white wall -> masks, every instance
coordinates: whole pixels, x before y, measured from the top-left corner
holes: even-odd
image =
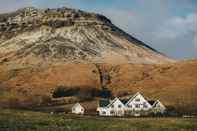
[[[96,110],[99,111],[99,115],[102,116],[123,116],[124,114],[125,107],[123,103],[117,98],[115,98],[112,102],[109,107],[103,107],[105,108],[100,107]]]
[[[72,108],[72,113],[77,114],[84,114],[84,110],[85,112],[84,108],[79,105],[75,106]]]
[[[132,100],[128,100],[130,101],[125,105],[127,106],[127,110],[131,110],[140,111],[142,110],[147,111],[151,109],[153,107],[147,102],[149,101],[145,100],[145,98],[140,94],[136,95]]]
[[[159,101],[156,102],[158,103],[154,105],[153,110],[157,112],[164,113],[166,111],[166,107]]]
[[[107,108],[103,107],[104,108],[100,107],[102,108],[98,108],[97,111],[98,111],[100,116],[111,116],[110,113],[110,112],[109,108]]]

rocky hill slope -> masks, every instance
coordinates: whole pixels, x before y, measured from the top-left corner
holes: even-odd
[[[0,63],[21,64],[25,65],[30,64],[43,64],[43,62],[55,64],[60,63],[113,63],[117,64],[124,63],[135,63],[158,64],[172,62],[174,61],[172,60],[140,41],[129,35],[111,23],[111,21],[104,16],[96,14],[84,12],[79,10],[69,9],[65,8],[40,10],[35,8],[24,8],[12,13],[4,14],[0,15]]]

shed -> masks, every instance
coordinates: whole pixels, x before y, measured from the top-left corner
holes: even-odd
[[[83,106],[82,107],[80,103],[76,103],[76,104],[72,106],[72,113],[75,114],[79,114],[83,115],[85,111],[85,110]]]

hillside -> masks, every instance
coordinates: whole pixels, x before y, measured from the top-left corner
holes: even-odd
[[[197,108],[196,99],[197,101],[197,61],[190,61],[176,62],[166,56],[126,33],[117,27],[106,17],[98,14],[88,13],[83,11],[65,8],[55,9],[48,9],[44,10],[33,8],[25,8],[14,12],[0,15],[0,107],[32,107],[50,104],[52,98],[56,90],[61,87],[68,92],[66,96],[66,103],[73,103],[77,101],[87,99],[83,97],[88,97],[94,100],[101,97],[104,91],[108,91],[113,96],[119,96],[123,97],[131,95],[139,91],[150,99],[160,99],[165,105],[170,106],[184,112],[196,112]]]
[[[24,8],[12,13],[4,14],[0,15],[0,62],[12,65],[32,65],[43,64],[47,64],[70,63],[111,63],[115,64],[126,63],[141,63],[152,64],[150,63],[158,64],[172,62],[174,61],[155,50],[147,45],[126,33],[111,23],[111,21],[104,16],[92,13],[88,13],[83,11],[65,8],[40,10],[35,8]]]
[[[197,98],[196,94],[197,92],[197,61],[186,62],[182,62],[174,64],[162,65],[129,64],[118,65],[104,64],[99,65],[100,69],[103,73],[99,73],[98,65],[90,64],[70,64],[54,66],[42,67],[26,68],[14,70],[7,70],[6,67],[0,67],[0,80],[2,89],[6,87],[5,92],[7,91],[10,93],[5,93],[0,101],[1,102],[9,103],[14,101],[20,102],[25,105],[34,104],[39,103],[40,97],[43,96],[52,96],[56,88],[60,85],[64,86],[67,89],[73,89],[80,90],[83,95],[84,89],[87,94],[91,94],[91,89],[95,89],[102,90],[103,88],[107,88],[111,91],[114,96],[125,96],[132,95],[138,91],[139,91],[143,94],[150,99],[160,99],[165,105],[175,107],[177,110],[187,112],[196,112],[197,106],[196,102]],[[69,103],[72,103],[72,99]],[[72,95],[75,96],[76,94]]]

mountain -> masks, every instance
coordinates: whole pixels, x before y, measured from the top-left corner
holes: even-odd
[[[176,61],[166,56],[126,33],[114,25],[109,19],[102,15],[66,8],[52,9],[38,9],[30,7],[22,9],[9,13],[0,15],[0,107],[33,107],[42,105],[42,103],[51,105],[51,101],[59,88],[63,90],[66,96],[64,103],[73,103],[80,100],[81,101],[90,97],[94,100],[107,94],[110,95],[123,97],[131,95],[139,91],[150,99],[160,99],[166,105],[174,108],[179,111],[188,112],[196,112],[197,108],[196,102],[197,84],[196,78],[197,70],[197,64],[196,60],[192,61]]]
[[[160,53],[154,49],[126,33],[111,23],[111,21],[102,15],[92,13],[88,13],[83,11],[65,8],[55,9],[48,9],[42,10],[30,7],[30,8],[19,9],[18,11],[11,13],[0,15],[0,59],[1,63],[9,63],[26,65],[49,63],[53,64],[62,63],[112,63],[116,64],[127,63],[132,63],[159,64],[173,62],[173,60]]]

